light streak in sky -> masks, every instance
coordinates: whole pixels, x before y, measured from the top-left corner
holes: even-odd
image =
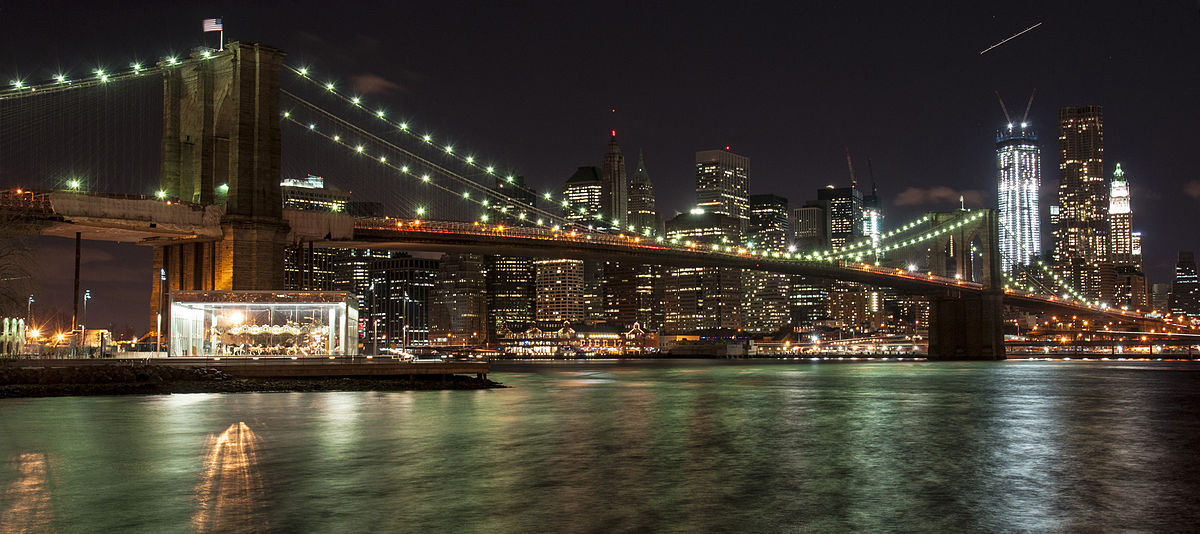
[[[1039,26],[1042,25],[1042,22],[1038,22],[1038,23],[993,45],[984,50],[980,52],[980,56],[981,55],[1025,33],[1026,33]]]

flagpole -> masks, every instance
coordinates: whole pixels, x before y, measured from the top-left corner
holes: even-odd
[[[223,51],[223,25],[222,23],[222,28],[219,32],[220,45],[219,46],[219,51]]]

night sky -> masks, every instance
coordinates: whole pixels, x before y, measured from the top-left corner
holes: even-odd
[[[1042,138],[1043,210],[1057,199],[1056,109],[1071,105],[1104,105],[1106,176],[1119,161],[1133,184],[1134,228],[1143,232],[1147,271],[1152,283],[1168,281],[1177,251],[1200,249],[1195,213],[1200,204],[1200,172],[1193,161],[1200,142],[1200,4],[1193,0],[1138,6],[1128,2],[989,2],[914,6],[909,3],[793,2],[785,10],[766,3],[503,3],[415,2],[361,6],[356,3],[146,3],[123,7],[47,2],[0,3],[0,75],[36,80],[48,78],[58,66],[125,65],[133,58],[159,58],[217,40],[199,31],[202,18],[223,17],[227,40],[259,41],[286,49],[289,63],[309,65],[317,76],[355,83],[359,93],[474,152],[519,170],[536,189],[557,188],[580,165],[599,165],[611,129],[616,129],[631,169],[641,149],[657,192],[660,211],[668,218],[694,203],[694,151],[727,146],[751,159],[751,192],[780,194],[798,205],[813,197],[818,186],[848,183],[844,147],[850,150],[862,185],[866,185],[869,157],[889,221],[900,223],[924,211],[955,207],[960,193],[974,206],[995,205],[994,132],[1006,122],[992,91],[999,91],[1013,115],[1020,115],[1032,88],[1038,89],[1028,120]],[[85,243],[85,285],[99,295],[89,311],[144,330],[149,288],[149,250],[141,247]],[[38,306],[70,308],[70,242],[39,240],[50,251],[40,272]],[[1043,25],[985,54],[980,51],[1040,21]],[[0,161],[3,186],[16,185]]]

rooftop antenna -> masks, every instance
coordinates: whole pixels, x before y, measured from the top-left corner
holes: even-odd
[[[1001,97],[998,90],[994,91],[994,92],[998,100],[1006,119],[1007,123],[1011,124],[1012,122],[1011,118]]]
[[[1032,102],[1036,93],[1036,86],[1031,93],[1026,107],[1025,112],[1022,118],[1022,125],[1026,124],[1028,114],[1031,108]]]
[[[857,188],[857,179],[854,171],[850,154],[848,148],[844,146],[846,157],[848,167],[851,180],[851,184],[853,188]]]

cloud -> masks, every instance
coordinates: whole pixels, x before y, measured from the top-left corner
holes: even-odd
[[[966,204],[983,205],[983,192],[979,190],[956,190],[942,185],[929,188],[909,187],[899,194],[894,201],[896,206],[913,206],[950,203],[957,203],[962,196]]]
[[[364,94],[393,94],[404,90],[401,85],[374,74],[368,73],[350,77],[355,91]]]
[[[1188,182],[1184,186],[1184,190],[1186,194],[1194,198],[1200,198],[1200,180],[1193,180]]]

